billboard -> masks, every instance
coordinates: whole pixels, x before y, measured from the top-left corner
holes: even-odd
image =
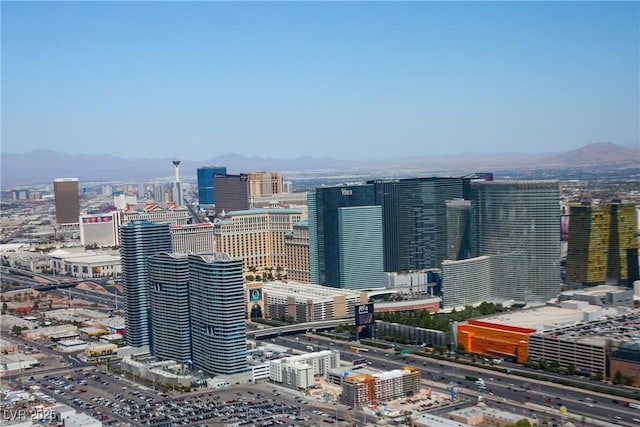
[[[252,302],[257,301],[261,301],[262,299],[262,290],[261,288],[259,289],[252,289],[248,291],[249,293],[249,301]]]
[[[374,322],[374,303],[369,303],[367,304],[355,305],[355,323],[356,327],[363,326],[372,325]]]
[[[113,222],[113,218],[111,215],[107,216],[106,215],[104,216],[88,216],[82,217],[82,223],[84,224],[105,223],[109,223]]]

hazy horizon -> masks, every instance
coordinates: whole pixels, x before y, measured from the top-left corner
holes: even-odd
[[[287,159],[303,156],[374,160],[415,155],[453,155],[461,153],[551,153],[575,150],[591,143],[610,142],[623,147],[636,147],[640,139],[640,5],[636,2],[97,2],[2,2],[2,152],[21,154],[40,148],[70,154],[110,154],[124,158],[171,158],[201,160],[229,154]]]

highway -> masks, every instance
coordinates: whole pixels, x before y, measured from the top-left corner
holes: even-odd
[[[482,396],[482,400],[494,402],[494,406],[504,407],[511,410],[515,409],[538,413],[540,417],[560,419],[560,407],[565,406],[571,417],[577,417],[578,421],[593,425],[639,425],[632,419],[640,417],[640,412],[623,406],[624,399],[543,381],[537,381],[465,365],[460,365],[447,361],[436,360],[415,355],[396,355],[392,352],[369,347],[369,352],[354,353],[349,350],[353,343],[340,342],[316,335],[306,335],[297,337],[278,337],[273,339],[278,344],[303,352],[308,352],[305,346],[312,345],[315,350],[332,349],[341,351],[341,360],[350,362],[357,358],[366,358],[374,369],[389,370],[408,365],[421,369],[423,381],[429,386],[447,392],[447,384],[454,383],[458,393],[473,397]],[[487,390],[481,390],[471,381],[464,379],[468,375],[484,378]]]

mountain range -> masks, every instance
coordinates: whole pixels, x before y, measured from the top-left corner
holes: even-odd
[[[334,172],[383,176],[410,176],[443,175],[447,173],[465,174],[480,171],[490,171],[518,168],[532,169],[539,168],[597,167],[628,168],[640,168],[640,148],[625,147],[605,142],[589,144],[573,151],[553,153],[495,153],[467,152],[451,155],[399,157],[382,160],[341,160],[328,157],[313,157],[305,156],[292,159],[281,159],[231,154],[214,157],[204,161],[182,160],[180,166],[181,176],[187,178],[195,176],[197,168],[207,165],[224,165],[229,173],[260,171],[281,171],[287,179],[287,174],[299,176],[306,174],[313,175]],[[173,177],[172,158],[161,159],[123,158],[112,155],[69,154],[46,150],[35,150],[23,154],[1,153],[1,175],[3,187],[52,183],[55,178],[66,177],[76,177],[83,182],[118,181],[151,181]]]

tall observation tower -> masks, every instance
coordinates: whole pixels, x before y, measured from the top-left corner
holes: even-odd
[[[180,161],[177,156],[173,158],[172,164],[174,165],[175,179],[173,186],[173,201],[182,206],[184,202],[183,197],[182,189],[180,181],[180,175],[179,171]]]

